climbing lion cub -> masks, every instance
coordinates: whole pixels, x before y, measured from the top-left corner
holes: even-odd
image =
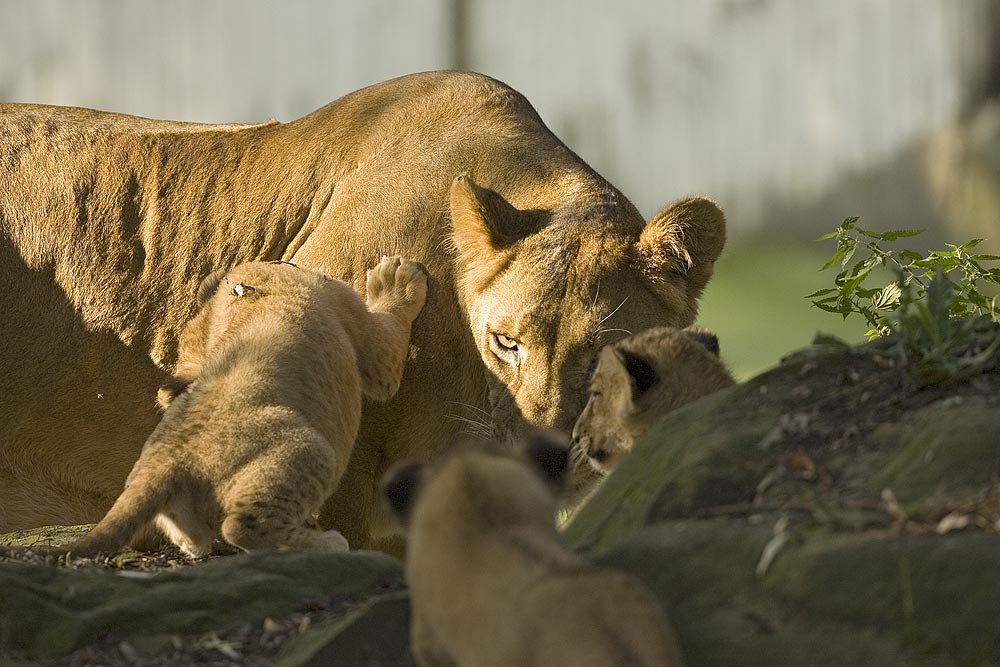
[[[573,443],[598,473],[605,474],[614,469],[641,436],[662,416],[688,403],[734,384],[734,379],[719,358],[719,345],[716,336],[707,330],[697,327],[682,329],[658,326],[601,349],[591,380],[589,398],[573,429]]]
[[[633,578],[616,570],[594,567],[559,543],[555,527],[556,497],[553,487],[565,477],[568,450],[543,436],[535,436],[521,454],[484,448],[481,444],[456,448],[431,470],[419,463],[399,463],[383,478],[383,491],[396,518],[406,527],[408,538],[406,571],[412,606],[411,646],[417,665],[477,667],[598,667],[669,667],[684,664],[670,623],[652,596]]]
[[[345,539],[335,530],[323,532],[306,527],[307,520],[332,493],[346,467],[359,427],[363,395],[386,401],[399,387],[408,350],[411,324],[424,305],[427,277],[419,264],[396,257],[384,259],[367,274],[367,302],[346,284],[286,263],[250,262],[205,278],[199,290],[199,311],[182,332],[176,379],[158,392],[166,411],[161,422],[148,439],[118,499],[96,528],[70,549],[77,554],[115,551],[152,520],[180,548],[195,558],[209,554],[216,536],[245,551],[288,547],[339,550],[349,548]]]

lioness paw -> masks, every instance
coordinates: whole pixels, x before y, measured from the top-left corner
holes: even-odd
[[[425,304],[427,287],[427,277],[425,269],[420,263],[408,260],[397,255],[390,257],[383,257],[379,264],[367,272],[366,290],[367,294],[367,304],[370,310],[376,311],[392,312],[403,318],[413,320]]]

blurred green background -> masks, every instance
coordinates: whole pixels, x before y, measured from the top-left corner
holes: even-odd
[[[832,241],[763,244],[759,243],[732,244],[725,249],[702,299],[698,323],[716,332],[719,337],[722,357],[739,380],[746,379],[774,365],[790,351],[809,344],[817,331],[833,334],[851,342],[862,342],[867,325],[859,316],[852,316],[845,321],[840,316],[815,308],[804,296],[824,287],[832,287],[838,266],[823,272],[818,271],[833,253],[835,246]]]

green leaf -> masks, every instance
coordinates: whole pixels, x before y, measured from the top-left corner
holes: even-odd
[[[982,254],[978,255],[974,255],[970,256],[971,259],[979,261],[995,261],[1000,260],[1000,256],[996,255],[986,254]]]
[[[961,245],[959,249],[963,250],[967,250],[971,248],[975,247],[982,243],[985,240],[981,238],[975,238],[977,239],[972,239]]]
[[[894,241],[900,238],[917,236],[925,231],[924,229],[905,229],[901,230],[893,230],[882,233],[882,239],[888,241]]]
[[[812,298],[832,293],[839,291],[834,288],[825,288],[827,289],[822,289],[812,293],[804,296],[804,298]]]
[[[838,231],[835,231],[822,235],[815,240],[820,241],[830,239],[838,236],[840,232]]]

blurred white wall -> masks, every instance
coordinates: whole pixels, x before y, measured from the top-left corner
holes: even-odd
[[[975,30],[974,21],[955,21],[975,4],[945,0],[619,0],[613,3],[600,0],[364,0],[169,0],[0,0],[0,99],[86,106],[146,116],[210,122],[245,122],[298,117],[350,90],[408,72],[458,66],[493,74],[523,92],[566,143],[630,196],[647,216],[669,200],[694,191],[710,193],[724,204],[736,233],[767,223],[775,201],[787,206],[819,197],[838,179],[885,162],[921,136],[954,120],[962,100],[955,45]]]

